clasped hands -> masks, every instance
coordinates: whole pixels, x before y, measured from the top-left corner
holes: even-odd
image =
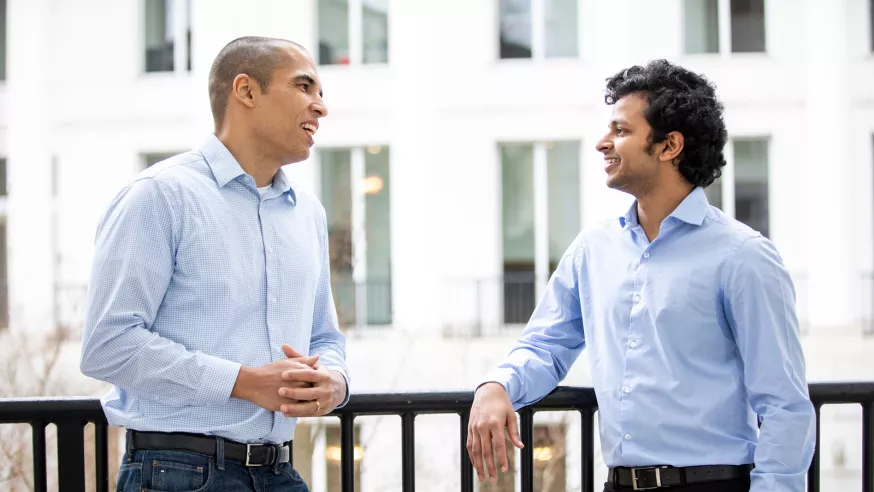
[[[231,396],[244,399],[270,411],[283,413],[285,417],[310,417],[327,415],[343,402],[347,390],[345,379],[339,372],[326,368],[318,363],[319,355],[306,356],[297,352],[286,343],[282,349],[287,358],[255,368],[243,366],[239,373]]]

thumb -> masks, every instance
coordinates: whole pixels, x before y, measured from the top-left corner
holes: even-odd
[[[283,344],[282,349],[287,358],[296,359],[301,363],[308,365],[315,368],[320,356],[317,354],[310,356],[303,355],[296,351],[288,344]]]
[[[282,349],[287,358],[300,358],[306,356],[303,354],[301,354],[296,351],[288,344],[283,344]]]
[[[509,413],[507,423],[508,433],[511,441],[516,447],[520,449],[524,448],[524,445],[521,440],[519,434],[515,411]]]

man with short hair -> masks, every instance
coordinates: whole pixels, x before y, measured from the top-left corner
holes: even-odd
[[[601,449],[609,471],[605,492],[653,488],[673,492],[729,492],[802,491],[815,444],[815,415],[808,393],[792,282],[775,247],[767,238],[709,205],[703,189],[720,176],[727,133],[714,87],[706,78],[663,60],[619,71],[607,81],[606,102],[614,107],[611,122],[596,148],[603,154],[608,186],[632,195],[636,200],[626,214],[583,231],[563,256],[524,332],[504,363],[486,375],[477,390],[471,412],[467,448],[481,481],[487,471],[495,482],[496,463],[507,472],[505,429],[514,445],[521,448],[514,410],[542,399],[562,380],[583,348],[587,348],[591,375],[599,406]]]
[[[322,416],[348,401],[344,335],[338,330],[329,277],[329,259],[325,210],[314,196],[291,185],[281,166],[307,159],[321,118],[328,116],[314,62],[301,45],[281,39],[246,37],[232,41],[219,52],[209,74],[209,95],[216,129],[199,148],[149,167],[115,197],[99,224],[83,335],[81,371],[115,386],[101,401],[109,423],[128,429],[126,450],[118,478],[119,490],[232,490],[305,492],[308,488],[288,462],[297,417]]]

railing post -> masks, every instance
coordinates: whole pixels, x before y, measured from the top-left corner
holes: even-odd
[[[460,414],[460,421],[461,431],[460,435],[461,471],[461,492],[473,492],[473,470],[467,450],[466,445],[468,437],[468,428],[470,416],[470,411],[462,411]]]
[[[581,416],[581,487],[582,492],[594,492],[594,410],[587,409],[585,410],[580,410]]]
[[[862,437],[863,441],[862,450],[862,472],[863,492],[874,492],[874,402],[870,401],[863,404]]]
[[[61,492],[85,492],[84,442],[84,422],[75,422],[56,423],[57,429],[58,468],[59,488]]]
[[[821,414],[822,403],[814,402],[815,415],[816,421],[815,449],[811,464],[808,473],[808,492],[819,492],[820,488],[820,442]]]
[[[404,412],[401,417],[402,421],[402,488],[403,492],[414,492],[415,488],[415,414],[410,412]]]
[[[341,488],[343,492],[354,492],[354,473],[355,469],[354,452],[354,420],[355,416],[351,414],[345,414],[341,416]]]
[[[35,492],[46,492],[47,490],[46,450],[45,423],[41,421],[35,421],[31,423],[32,431],[33,464],[34,476],[34,488]]]
[[[529,408],[524,408],[519,411],[521,418],[521,439],[524,446],[521,452],[521,459],[522,463],[521,472],[521,488],[522,492],[534,492],[533,462],[533,416],[534,412]]]
[[[101,422],[95,422],[95,468],[96,492],[108,492],[108,481],[109,477],[108,464],[108,424]]]

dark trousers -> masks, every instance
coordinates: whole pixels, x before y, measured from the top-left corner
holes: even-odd
[[[718,481],[671,487],[659,489],[653,489],[653,492],[749,492],[750,488],[750,477],[731,480]],[[633,487],[622,487],[617,484],[605,483],[604,492],[620,492],[633,491]]]

